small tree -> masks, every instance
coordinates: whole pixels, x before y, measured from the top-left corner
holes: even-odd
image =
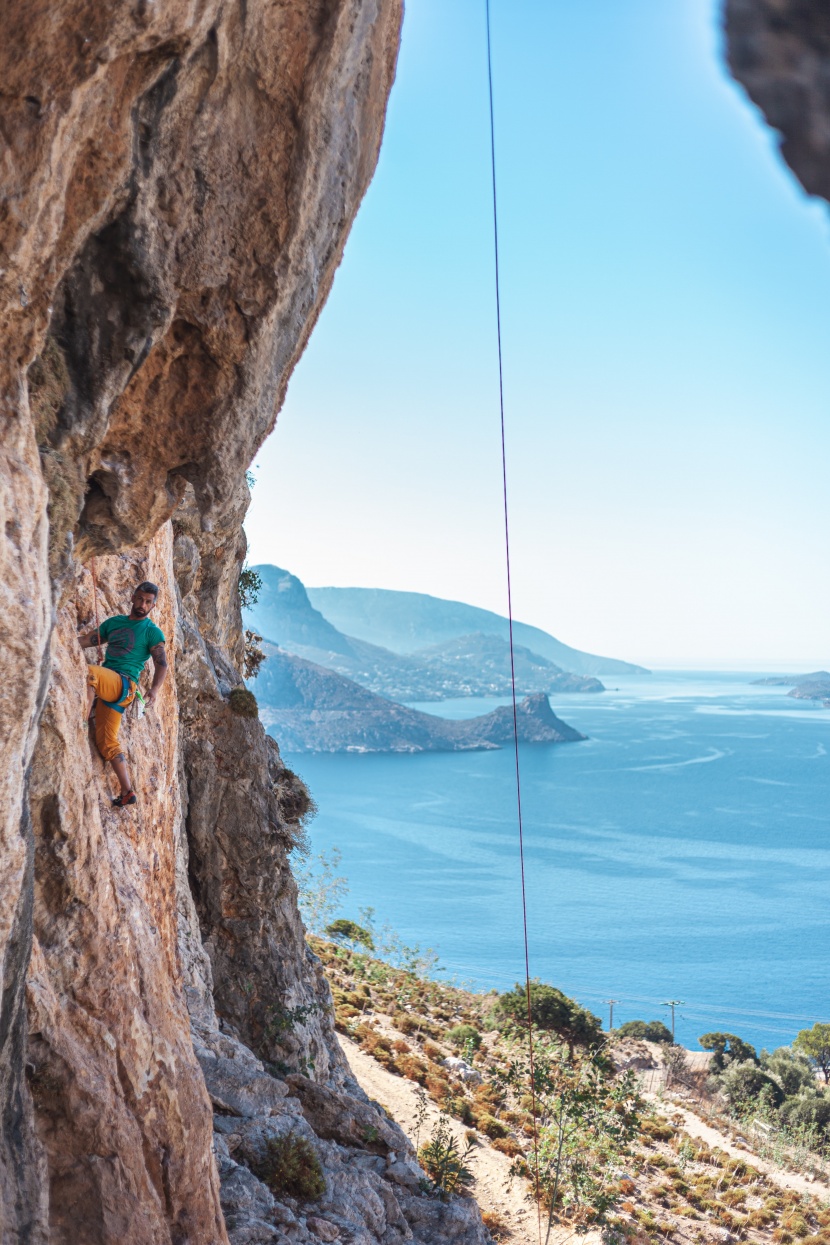
[[[778,1108],[784,1100],[784,1093],[780,1085],[767,1073],[751,1061],[743,1062],[736,1061],[728,1066],[721,1079],[720,1083],[732,1107],[739,1112],[751,1111],[754,1106],[764,1104],[771,1108]]]
[[[686,1050],[681,1046],[670,1041],[666,1046],[663,1055],[664,1062],[666,1069],[666,1083],[669,1087],[675,1080],[683,1084],[687,1080],[689,1072]]]
[[[702,1048],[713,1052],[712,1067],[715,1072],[722,1073],[732,1063],[751,1061],[756,1064],[759,1062],[755,1048],[735,1035],[729,1033],[716,1031],[704,1034],[699,1039],[699,1043]]]
[[[672,1033],[661,1020],[655,1020],[651,1022],[645,1022],[641,1020],[635,1020],[624,1023],[616,1032],[618,1037],[629,1037],[659,1043],[672,1043]]]
[[[528,1160],[533,1178],[538,1170],[539,1195],[548,1212],[546,1245],[555,1219],[566,1218],[579,1232],[602,1224],[621,1194],[615,1171],[639,1127],[639,1114],[643,1106],[632,1071],[612,1077],[599,1053],[581,1053],[573,1060],[562,1047],[547,1040],[534,1043],[533,1079],[538,1117],[538,1145]],[[525,1046],[517,1043],[507,1070],[498,1074],[498,1081],[516,1094],[526,1094],[531,1081],[529,1053]]]
[[[816,1092],[817,1088],[813,1068],[806,1056],[798,1053],[790,1047],[779,1047],[771,1053],[762,1050],[760,1058],[761,1065],[781,1086],[786,1096],[791,1097],[804,1090]]]
[[[360,947],[367,951],[373,951],[375,947],[371,932],[367,929],[350,920],[341,918],[336,920],[325,927],[325,934],[334,941],[345,944],[353,949]]]
[[[572,1058],[576,1045],[591,1047],[597,1045],[602,1041],[601,1020],[556,988],[534,978],[529,985],[530,1000],[529,1007],[531,1021],[534,1029],[543,1032],[555,1033],[567,1044]],[[526,1029],[528,1025],[528,991],[525,985],[517,983],[513,990],[500,996],[497,1005],[497,1010],[515,1024]]]
[[[811,1029],[800,1030],[793,1044],[795,1048],[804,1054],[810,1061],[812,1065],[820,1070],[826,1083],[830,1083],[830,1024],[824,1023],[816,1023]]]
[[[239,598],[242,608],[249,608],[257,602],[262,586],[262,579],[259,573],[245,565],[240,573],[238,583]]]
[[[333,847],[329,855],[321,852],[313,859],[294,869],[298,890],[299,907],[306,928],[312,933],[320,934],[335,916],[349,890],[347,879],[337,873],[341,863],[341,853],[337,847]]]

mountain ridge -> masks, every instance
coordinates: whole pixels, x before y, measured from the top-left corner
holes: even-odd
[[[509,619],[488,610],[427,594],[386,589],[306,587],[309,600],[335,627],[349,635],[406,655],[455,638],[477,632],[508,638]],[[616,674],[648,674],[648,670],[636,664],[581,651],[565,644],[540,628],[514,620],[514,640],[572,673],[593,676]]]
[[[512,676],[515,672],[517,695],[540,693],[563,694],[604,691],[602,683],[594,677],[565,672],[553,662],[520,645],[515,646],[512,664],[507,639],[478,633],[453,638],[431,648],[405,655],[340,632],[312,605],[302,580],[283,569],[267,563],[252,568],[261,578],[256,600],[244,610],[245,625],[261,637],[315,664],[333,670],[377,694],[399,702],[437,701],[452,698],[512,694]]]

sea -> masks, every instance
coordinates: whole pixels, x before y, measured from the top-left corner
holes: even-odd
[[[647,677],[611,677],[606,693],[554,698],[557,714],[589,737],[585,742],[519,748],[530,972],[576,998],[609,1024],[612,999],[614,1026],[631,1019],[670,1021],[673,999],[677,1042],[696,1050],[700,1034],[717,1029],[736,1033],[760,1049],[789,1044],[800,1029],[830,1018],[830,709],[786,697],[786,688],[753,685],[754,674],[660,672]],[[481,990],[506,989],[525,977],[515,763],[512,748],[499,751],[413,755],[303,754],[284,758],[307,782],[320,809],[310,829],[314,854],[338,848],[349,887],[341,915],[356,919],[368,905],[408,943],[436,949],[445,978]],[[415,706],[450,718],[486,713],[504,700],[469,699]]]

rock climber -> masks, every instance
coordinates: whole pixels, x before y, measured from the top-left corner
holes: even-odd
[[[158,600],[158,586],[148,581],[139,584],[133,594],[130,614],[113,616],[102,622],[98,628],[78,637],[83,649],[104,643],[108,647],[103,666],[88,666],[86,715],[84,721],[88,722],[95,696],[98,700],[95,718],[95,742],[103,759],[110,762],[121,786],[120,794],[111,801],[114,807],[121,808],[138,802],[131,785],[125,758],[118,737],[124,711],[135,698],[140,677],[148,658],[152,656],[154,664],[153,682],[145,700],[146,707],[153,705],[166,676],[168,666],[163,632],[149,617]]]

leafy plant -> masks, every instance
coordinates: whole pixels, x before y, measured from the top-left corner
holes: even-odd
[[[252,679],[257,677],[261,665],[266,659],[266,655],[261,648],[262,637],[247,628],[244,633],[243,666],[244,679]]]
[[[468,1139],[464,1151],[460,1150],[451,1129],[449,1119],[441,1114],[428,1142],[420,1149],[418,1156],[430,1183],[430,1191],[445,1200],[454,1193],[460,1192],[474,1177],[467,1165],[474,1145]]]
[[[463,1049],[466,1058],[468,1051],[475,1052],[481,1047],[482,1039],[481,1034],[472,1025],[464,1024],[451,1028],[446,1034],[446,1039],[451,1045]]]
[[[252,719],[258,717],[258,706],[256,698],[248,689],[240,687],[232,690],[229,696],[229,706],[232,712],[238,716]]]
[[[616,1030],[616,1035],[622,1038],[629,1037],[659,1043],[669,1043],[673,1041],[671,1032],[661,1020],[654,1020],[650,1022],[645,1022],[641,1020],[634,1020],[625,1023]]]
[[[513,991],[500,995],[496,1009],[514,1024],[524,1029],[528,1028],[528,1009],[534,1029],[556,1034],[567,1044],[572,1057],[576,1045],[593,1046],[601,1042],[601,1020],[555,987],[534,979],[527,986],[518,982]]]
[[[297,884],[299,908],[306,928],[312,933],[321,933],[333,919],[349,889],[347,879],[338,873],[342,858],[339,848],[333,847],[328,855],[324,851],[293,870]]]
[[[735,1062],[729,1065],[720,1079],[721,1086],[731,1105],[739,1110],[762,1097],[772,1107],[779,1107],[784,1099],[784,1093],[777,1081],[750,1060],[742,1063]]]
[[[702,1048],[713,1052],[713,1057],[711,1061],[712,1070],[716,1072],[723,1072],[730,1063],[751,1061],[758,1064],[756,1049],[734,1034],[723,1032],[711,1032],[703,1035],[699,1038],[699,1043]]]
[[[325,927],[325,934],[334,941],[349,946],[354,949],[360,946],[369,951],[374,950],[374,943],[371,932],[367,929],[350,920],[339,918]]]
[[[800,1030],[793,1044],[796,1049],[807,1057],[813,1065],[820,1070],[826,1083],[830,1083],[830,1024],[824,1023],[815,1023],[812,1029]]]
[[[262,578],[259,573],[245,565],[240,573],[238,583],[239,600],[242,608],[249,608],[257,603],[262,586]]]
[[[326,1189],[325,1179],[317,1152],[307,1139],[292,1132],[268,1140],[266,1158],[259,1168],[257,1174],[275,1195],[291,1196],[303,1201],[314,1201],[322,1197]]]
[[[540,1196],[548,1210],[547,1241],[556,1217],[567,1218],[578,1231],[606,1223],[608,1213],[620,1196],[619,1182],[610,1175],[638,1131],[643,1106],[632,1071],[615,1078],[610,1075],[605,1061],[596,1053],[572,1057],[557,1043],[538,1041],[533,1044],[533,1075],[527,1046],[514,1046],[514,1055],[501,1078],[505,1085],[517,1093],[534,1083],[537,1107],[537,1139],[531,1151],[529,1167],[538,1178]]]

